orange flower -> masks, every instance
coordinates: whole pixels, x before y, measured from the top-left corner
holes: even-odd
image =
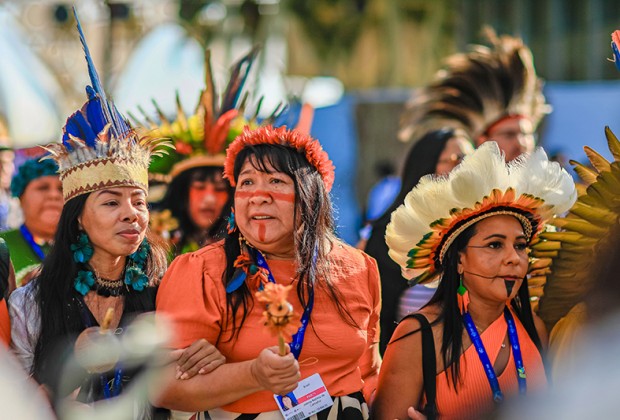
[[[280,336],[286,341],[291,341],[293,336],[297,331],[300,325],[299,319],[294,315],[293,307],[287,300],[288,294],[292,286],[286,286],[269,282],[265,286],[263,290],[255,294],[259,302],[266,302],[266,309],[263,313],[263,320],[264,324],[274,336]]]

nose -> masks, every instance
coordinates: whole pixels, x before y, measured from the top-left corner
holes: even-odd
[[[519,253],[514,247],[515,246],[508,246],[504,249],[506,249],[506,254],[504,259],[506,264],[509,265],[516,265],[520,264],[522,259],[520,254]]]
[[[255,191],[250,197],[249,199],[250,203],[254,204],[258,204],[269,203],[272,199],[272,198],[269,193],[268,193],[264,191]]]
[[[202,203],[208,204],[212,204],[216,202],[215,195],[215,188],[212,186],[206,188],[203,194],[201,199]]]
[[[130,203],[125,203],[124,205],[123,203],[121,215],[122,221],[131,223],[135,222],[138,218],[138,216],[139,212],[137,208]]]

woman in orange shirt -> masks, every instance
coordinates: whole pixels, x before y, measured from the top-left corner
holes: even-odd
[[[160,405],[180,411],[208,411],[211,418],[225,419],[248,415],[262,419],[282,419],[274,394],[284,395],[293,391],[300,403],[289,413],[303,408],[302,399],[294,390],[311,375],[319,374],[332,406],[321,411],[319,418],[368,419],[367,403],[374,390],[380,362],[377,349],[380,305],[380,288],[376,263],[364,253],[344,244],[335,237],[331,205],[328,194],[334,179],[333,165],[317,141],[299,132],[265,127],[254,130],[247,129],[228,147],[225,175],[236,189],[234,195],[234,214],[229,235],[225,240],[176,259],[163,279],[157,298],[157,311],[172,316],[177,332],[176,346],[180,348],[200,337],[214,343],[228,362],[209,374],[184,381],[177,381],[166,391]],[[277,338],[271,335],[261,320],[265,306],[253,297],[270,274],[270,281],[293,287],[289,299],[302,324],[292,339],[289,353],[285,356],[277,355]]]
[[[555,214],[567,211],[577,198],[572,178],[556,163],[549,162],[543,149],[506,165],[495,141],[484,144],[446,177],[423,179],[405,199],[405,204],[395,211],[386,232],[390,255],[403,269],[403,274],[421,284],[439,279],[437,291],[429,303],[417,314],[407,317],[399,324],[386,351],[373,410],[377,419],[477,418],[492,411],[504,399],[545,387],[546,381],[540,352],[546,340],[544,326],[531,312],[527,282],[528,262],[528,246],[541,230],[546,220]]]

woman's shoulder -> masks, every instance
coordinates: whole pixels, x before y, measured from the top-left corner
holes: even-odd
[[[375,259],[363,251],[349,245],[338,239],[332,242],[332,248],[329,254],[329,258],[333,261],[341,261],[348,264],[352,263],[358,266],[376,266],[376,262]]]
[[[392,341],[400,340],[408,336],[415,335],[428,325],[431,329],[434,336],[440,335],[442,328],[442,324],[439,320],[440,312],[440,308],[436,305],[431,305],[421,309],[420,311],[409,314],[400,321],[393,335]]]
[[[206,268],[213,267],[225,267],[226,265],[224,247],[224,241],[222,240],[206,246],[196,251],[182,254],[175,258],[172,264],[190,267],[200,265]]]
[[[19,287],[14,290],[9,297],[8,302],[7,302],[9,306],[20,306],[26,304],[31,304],[34,302],[35,298],[34,294],[35,290],[35,286],[38,280],[39,279],[34,279],[23,286]]]
[[[202,288],[205,282],[209,279],[217,284],[221,282],[222,275],[226,267],[226,259],[223,244],[223,240],[190,253],[183,254],[175,258],[168,269],[160,286],[160,292],[167,289],[169,284],[183,284],[189,287],[193,287]]]

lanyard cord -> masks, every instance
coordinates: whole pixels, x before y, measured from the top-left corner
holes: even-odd
[[[33,252],[38,256],[41,261],[44,261],[45,255],[40,245],[36,243],[32,234],[28,229],[25,224],[22,224],[19,229],[23,237]]]
[[[302,349],[306,331],[310,318],[314,302],[314,293],[313,280],[312,282],[309,291],[308,301],[301,318],[301,325],[296,333],[292,337],[292,341],[290,344],[291,351],[295,358],[298,359]],[[268,282],[277,283],[263,255],[255,248],[256,258],[256,262],[258,266],[267,270],[268,276]],[[316,249],[313,258],[313,267],[316,263],[317,253]]]
[[[504,397],[499,385],[498,379],[475,325],[469,313],[467,311],[463,316],[463,321],[470,338],[475,348],[483,367],[493,394],[493,400],[497,403],[501,403]],[[526,394],[526,376],[521,353],[515,322],[508,308],[505,308],[504,314],[508,327],[508,333],[517,372],[517,377],[519,385],[519,394]]]

